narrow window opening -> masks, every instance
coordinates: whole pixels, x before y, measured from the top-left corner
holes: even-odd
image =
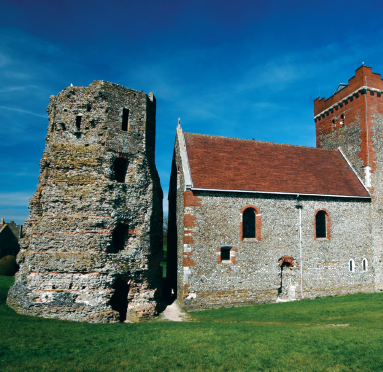
[[[371,91],[370,89],[370,95],[373,96],[374,96],[374,91]]]
[[[230,261],[230,253],[231,247],[221,247],[221,261]]]
[[[81,127],[81,123],[82,117],[83,116],[79,115],[77,116],[76,117],[76,127],[77,131],[80,131]]]
[[[121,277],[117,278],[112,287],[115,291],[111,298],[110,302],[112,309],[119,313],[119,318],[120,322],[124,322],[126,320],[128,303],[129,285],[129,281],[125,278]]]
[[[110,253],[117,253],[123,250],[124,250],[126,241],[128,240],[128,227],[125,223],[121,223],[116,226],[116,227],[113,232],[112,237],[112,245],[110,251]]]
[[[342,113],[341,118],[340,124],[341,126],[344,125],[344,121],[345,117]]]
[[[349,262],[349,270],[350,272],[354,272],[355,268],[355,265],[353,260],[351,259]]]
[[[319,238],[326,238],[327,234],[326,233],[326,213],[323,211],[319,211],[316,215],[316,237]]]
[[[125,181],[126,174],[127,170],[127,160],[124,158],[116,158],[113,164],[114,170],[114,178],[117,182],[121,183],[124,183]]]
[[[368,265],[368,263],[366,259],[363,259],[362,263],[362,267],[363,271],[367,271]]]
[[[254,209],[250,208],[247,208],[243,213],[243,238],[255,238],[256,236],[256,215]]]
[[[128,127],[129,113],[129,109],[125,109],[124,107],[123,112],[122,119],[122,123],[121,130],[126,131],[127,131]]]

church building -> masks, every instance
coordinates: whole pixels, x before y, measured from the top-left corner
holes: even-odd
[[[187,311],[226,306],[237,306],[261,302],[287,301],[324,296],[383,290],[383,238],[383,80],[371,68],[363,65],[346,84],[340,84],[331,98],[317,98],[314,102],[314,118],[316,125],[316,148],[272,143],[183,132],[181,126],[177,127],[169,190],[168,283],[176,293],[177,299]]]

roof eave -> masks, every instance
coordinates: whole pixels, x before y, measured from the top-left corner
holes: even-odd
[[[318,194],[295,192],[279,192],[267,191],[245,190],[241,190],[219,189],[213,189],[203,188],[191,187],[191,191],[201,191],[218,192],[222,192],[245,193],[259,194],[278,195],[282,195],[305,196],[309,196],[339,198],[345,198],[356,199],[354,198],[363,199],[371,199],[371,196],[351,195],[322,194]]]

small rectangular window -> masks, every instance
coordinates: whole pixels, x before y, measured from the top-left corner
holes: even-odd
[[[129,109],[124,108],[123,111],[122,119],[122,123],[121,130],[126,131],[128,130],[129,111]]]
[[[221,261],[230,261],[230,253],[231,247],[221,247]]]
[[[77,116],[76,117],[76,127],[77,131],[80,131],[81,127],[81,121],[82,117],[83,116],[79,115]]]

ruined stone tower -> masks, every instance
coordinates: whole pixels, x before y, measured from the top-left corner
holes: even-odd
[[[383,94],[383,81],[380,75],[373,72],[371,68],[363,65],[355,71],[355,76],[350,79],[347,84],[340,84],[332,96],[327,99],[318,97],[314,102],[314,117],[316,124],[316,135],[317,147],[331,149],[341,148],[356,172],[368,188],[371,194],[371,239],[374,255],[374,265],[375,290],[383,290]]]
[[[9,292],[7,304],[20,313],[45,317],[92,322],[137,321],[144,320],[156,314],[160,295],[161,272],[159,264],[162,257],[162,192],[154,160],[155,144],[155,118],[156,104],[153,94],[146,94],[104,81],[95,81],[88,87],[68,87],[56,96],[52,96],[48,107],[49,123],[45,149],[41,162],[41,170],[37,191],[29,202],[30,214],[25,224],[25,235],[18,258],[20,268],[14,285]]]

